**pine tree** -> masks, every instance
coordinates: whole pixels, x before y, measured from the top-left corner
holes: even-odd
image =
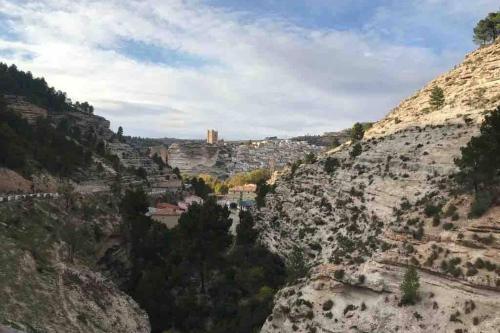
[[[481,187],[496,183],[496,177],[500,168],[500,105],[491,114],[486,116],[483,123],[480,128],[480,135],[472,138],[466,146],[461,148],[461,158],[455,160],[455,163],[460,169],[457,179],[459,182],[467,186],[472,186],[476,192]]]
[[[193,204],[186,213],[182,214],[179,220],[178,230],[181,238],[185,240],[182,245],[182,251],[187,260],[195,267],[198,272],[200,283],[200,291],[205,294],[205,286],[206,282],[210,277],[210,271],[222,261],[224,255],[232,242],[232,237],[229,231],[232,221],[229,217],[230,214],[228,208],[219,206],[213,198],[208,198],[203,205]]]
[[[258,234],[254,227],[254,222],[253,217],[250,211],[240,211],[239,217],[240,221],[236,228],[236,245],[242,246],[246,245],[250,246],[254,244]]]
[[[351,130],[351,141],[356,142],[354,141],[358,141],[362,139],[364,135],[364,129],[362,124],[358,122],[354,124],[352,129]]]
[[[330,174],[334,173],[336,169],[340,166],[339,160],[336,158],[331,157],[327,157],[327,158],[325,161],[324,168],[325,172]]]
[[[362,147],[360,143],[356,143],[353,147],[350,152],[350,156],[353,158],[357,157],[358,156],[362,153]]]
[[[405,305],[408,304],[413,304],[417,301],[418,293],[418,289],[420,286],[418,274],[416,268],[412,266],[409,266],[406,271],[402,282],[400,288],[402,295],[401,303]]]
[[[117,137],[118,141],[122,142],[123,140],[123,130],[122,126],[119,126],[117,132]]]
[[[499,35],[500,37],[500,11],[495,13],[489,13],[487,17],[479,21],[473,31],[474,33],[473,39],[476,44],[483,45],[494,42]]]
[[[438,86],[435,86],[432,90],[431,92],[430,99],[429,103],[434,110],[437,110],[443,107],[445,100],[444,93],[442,89]]]

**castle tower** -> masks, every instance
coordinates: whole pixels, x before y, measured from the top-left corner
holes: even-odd
[[[207,132],[207,143],[210,144],[216,144],[218,141],[218,133],[217,131],[213,129],[209,129]]]

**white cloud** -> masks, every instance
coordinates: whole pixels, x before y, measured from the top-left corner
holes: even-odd
[[[206,6],[199,1],[161,0],[129,1],[65,1],[55,0],[35,1],[19,4],[14,1],[0,0],[0,11],[12,22],[10,26],[18,36],[15,42],[0,39],[0,60],[17,64],[20,68],[45,77],[50,84],[67,92],[73,99],[87,100],[96,106],[96,110],[110,119],[114,127],[123,125],[127,134],[147,136],[203,137],[206,128],[218,128],[225,138],[248,138],[272,135],[288,136],[334,130],[349,126],[356,120],[376,120],[385,114],[396,102],[463,56],[454,50],[437,53],[429,48],[399,45],[379,38],[380,13],[370,28],[362,32],[308,29],[277,19],[251,17],[247,14],[231,12]],[[162,48],[205,61],[203,66],[158,63],[129,57],[121,47],[124,40],[144,43],[153,48]]]

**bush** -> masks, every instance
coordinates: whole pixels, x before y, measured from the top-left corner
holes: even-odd
[[[429,103],[433,109],[437,110],[443,107],[445,100],[444,93],[441,87],[436,86],[432,89],[431,93]]]
[[[473,276],[477,274],[478,272],[478,271],[474,266],[470,265],[467,269],[466,274],[468,276]]]
[[[350,157],[353,158],[357,157],[358,156],[362,153],[362,147],[360,143],[356,143],[352,148],[350,152]]]
[[[287,279],[289,282],[293,282],[305,276],[309,272],[309,267],[306,262],[304,257],[303,250],[296,246],[292,251],[288,259],[287,266]]]
[[[409,266],[406,271],[402,282],[400,286],[400,290],[402,291],[402,296],[401,301],[402,305],[413,304],[417,301],[419,284],[419,279],[417,271],[415,267]]]
[[[324,171],[329,174],[330,174],[334,173],[336,169],[340,166],[340,163],[338,159],[336,158],[331,157],[327,157],[327,158],[325,161],[324,167]]]
[[[306,154],[304,159],[305,163],[310,164],[316,163],[317,159],[314,153],[313,152],[309,152],[311,153]]]
[[[353,142],[358,141],[362,139],[364,135],[364,128],[362,124],[358,122],[357,124],[356,122],[351,130],[351,139]]]
[[[446,223],[443,225],[443,229],[446,230],[450,230],[454,227],[453,223]]]
[[[442,207],[431,204],[427,204],[424,209],[424,212],[427,217],[432,217],[440,214],[441,210],[441,208]]]
[[[471,218],[472,217],[476,218],[482,216],[490,207],[493,201],[493,197],[490,192],[486,191],[482,191],[476,193],[473,203],[471,205],[469,214]]]
[[[357,307],[352,304],[347,305],[344,309],[343,313],[344,313],[345,316],[348,312],[353,311],[357,309]]]
[[[334,304],[333,301],[329,300],[325,302],[322,307],[323,311],[328,311],[332,308]]]
[[[340,269],[341,270],[336,270],[334,273],[334,278],[338,280],[342,280],[344,276],[345,273],[344,270]]]

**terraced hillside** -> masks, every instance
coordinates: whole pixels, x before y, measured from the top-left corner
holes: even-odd
[[[297,246],[305,255],[306,261],[312,268],[309,275],[279,292],[273,312],[261,332],[497,332],[500,325],[500,207],[493,207],[482,218],[472,219],[468,217],[471,196],[457,192],[452,175],[457,171],[453,160],[460,155],[460,150],[477,132],[485,114],[500,104],[500,42],[470,53],[463,63],[434,80],[402,103],[369,130],[360,143],[362,150],[358,157],[352,155],[354,144],[346,143],[322,156],[314,164],[304,164],[285,171],[276,183],[275,193],[268,195],[266,206],[259,211],[259,223],[262,241],[272,250],[287,258]],[[402,306],[399,288],[405,268],[409,265],[417,267],[420,275],[420,301],[414,306]],[[445,105],[437,111],[429,106],[429,93],[436,85],[444,89]]]

